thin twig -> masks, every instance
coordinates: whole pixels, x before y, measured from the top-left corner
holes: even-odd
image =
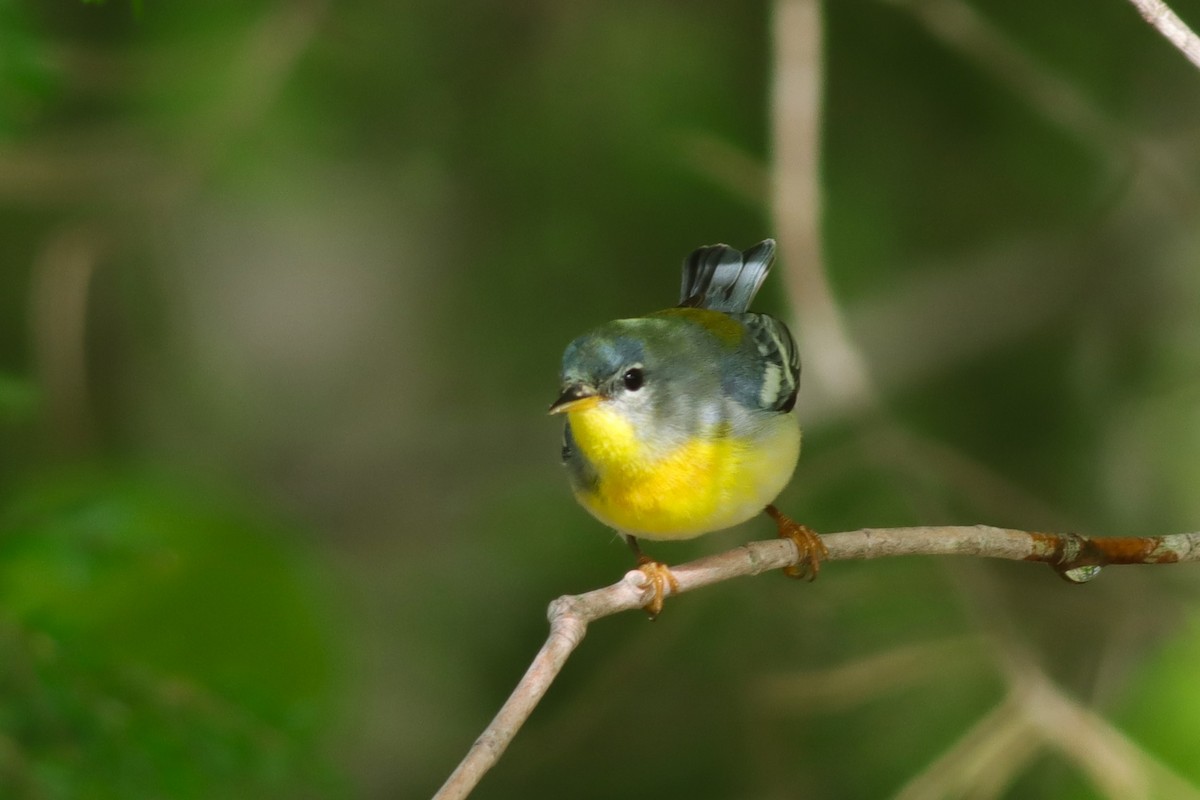
[[[879,558],[908,555],[961,555],[1044,562],[1063,575],[1082,568],[1124,564],[1160,564],[1200,560],[1200,532],[1156,537],[1091,538],[1072,534],[1039,533],[982,526],[865,529],[822,536],[828,550],[827,561]],[[643,573],[633,569],[615,584],[583,594],[560,597],[549,606],[550,632],[547,640],[509,699],[436,795],[434,800],[460,800],[467,797],[482,777],[498,760],[584,636],[589,622],[645,605],[651,592]],[[671,568],[678,582],[678,594],[737,577],[749,576],[798,564],[799,554],[791,540],[755,541],[737,548]]]
[[[1130,0],[1145,20],[1178,49],[1196,66],[1200,69],[1200,39],[1172,10],[1163,0]]]

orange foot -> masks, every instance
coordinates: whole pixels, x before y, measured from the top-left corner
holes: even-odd
[[[655,560],[643,554],[639,554],[637,561],[637,567],[646,577],[649,585],[653,591],[653,595],[649,602],[643,607],[652,621],[662,612],[668,588],[670,593],[677,593],[679,589],[678,582],[666,564]]]
[[[800,555],[800,563],[782,568],[784,573],[790,577],[814,580],[819,572],[821,559],[828,557],[827,548],[816,533],[806,526],[798,523],[783,514],[774,505],[768,505],[764,511],[777,523],[779,537],[790,539],[795,543]]]

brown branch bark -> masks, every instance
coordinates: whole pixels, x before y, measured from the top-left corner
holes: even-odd
[[[1079,535],[1031,532],[982,526],[867,529],[823,535],[830,561],[916,555],[960,555],[1044,562],[1066,578],[1081,582],[1094,576],[1092,570],[1112,565],[1153,564],[1200,561],[1200,532],[1152,537],[1091,538]],[[508,700],[433,799],[456,800],[467,797],[485,773],[496,763],[584,637],[589,622],[624,611],[638,609],[648,601],[650,590],[641,571],[631,570],[618,583],[582,594],[562,596],[549,606],[550,633],[547,640]],[[798,552],[790,540],[754,541],[731,550],[672,568],[680,594],[733,578],[757,574],[798,564]]]

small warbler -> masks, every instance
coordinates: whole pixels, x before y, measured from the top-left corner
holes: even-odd
[[[686,539],[734,526],[764,511],[776,521],[780,535],[796,541],[802,565],[786,569],[789,575],[815,577],[826,551],[817,534],[783,515],[771,504],[791,478],[799,455],[801,435],[795,412],[800,373],[798,350],[785,324],[767,315],[746,312],[774,261],[775,242],[769,238],[743,253],[722,243],[699,248],[684,259],[680,305],[645,316],[608,322],[572,341],[563,355],[560,395],[550,407],[550,414],[566,414],[562,454],[575,498],[596,518],[625,536],[654,594],[646,607],[652,618],[660,612],[667,589],[679,590],[667,566],[642,554],[637,539]]]

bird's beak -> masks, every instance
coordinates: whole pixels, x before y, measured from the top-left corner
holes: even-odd
[[[578,384],[570,384],[564,388],[561,394],[551,405],[548,413],[557,414],[572,411],[582,411],[594,406],[602,400],[594,388]]]

